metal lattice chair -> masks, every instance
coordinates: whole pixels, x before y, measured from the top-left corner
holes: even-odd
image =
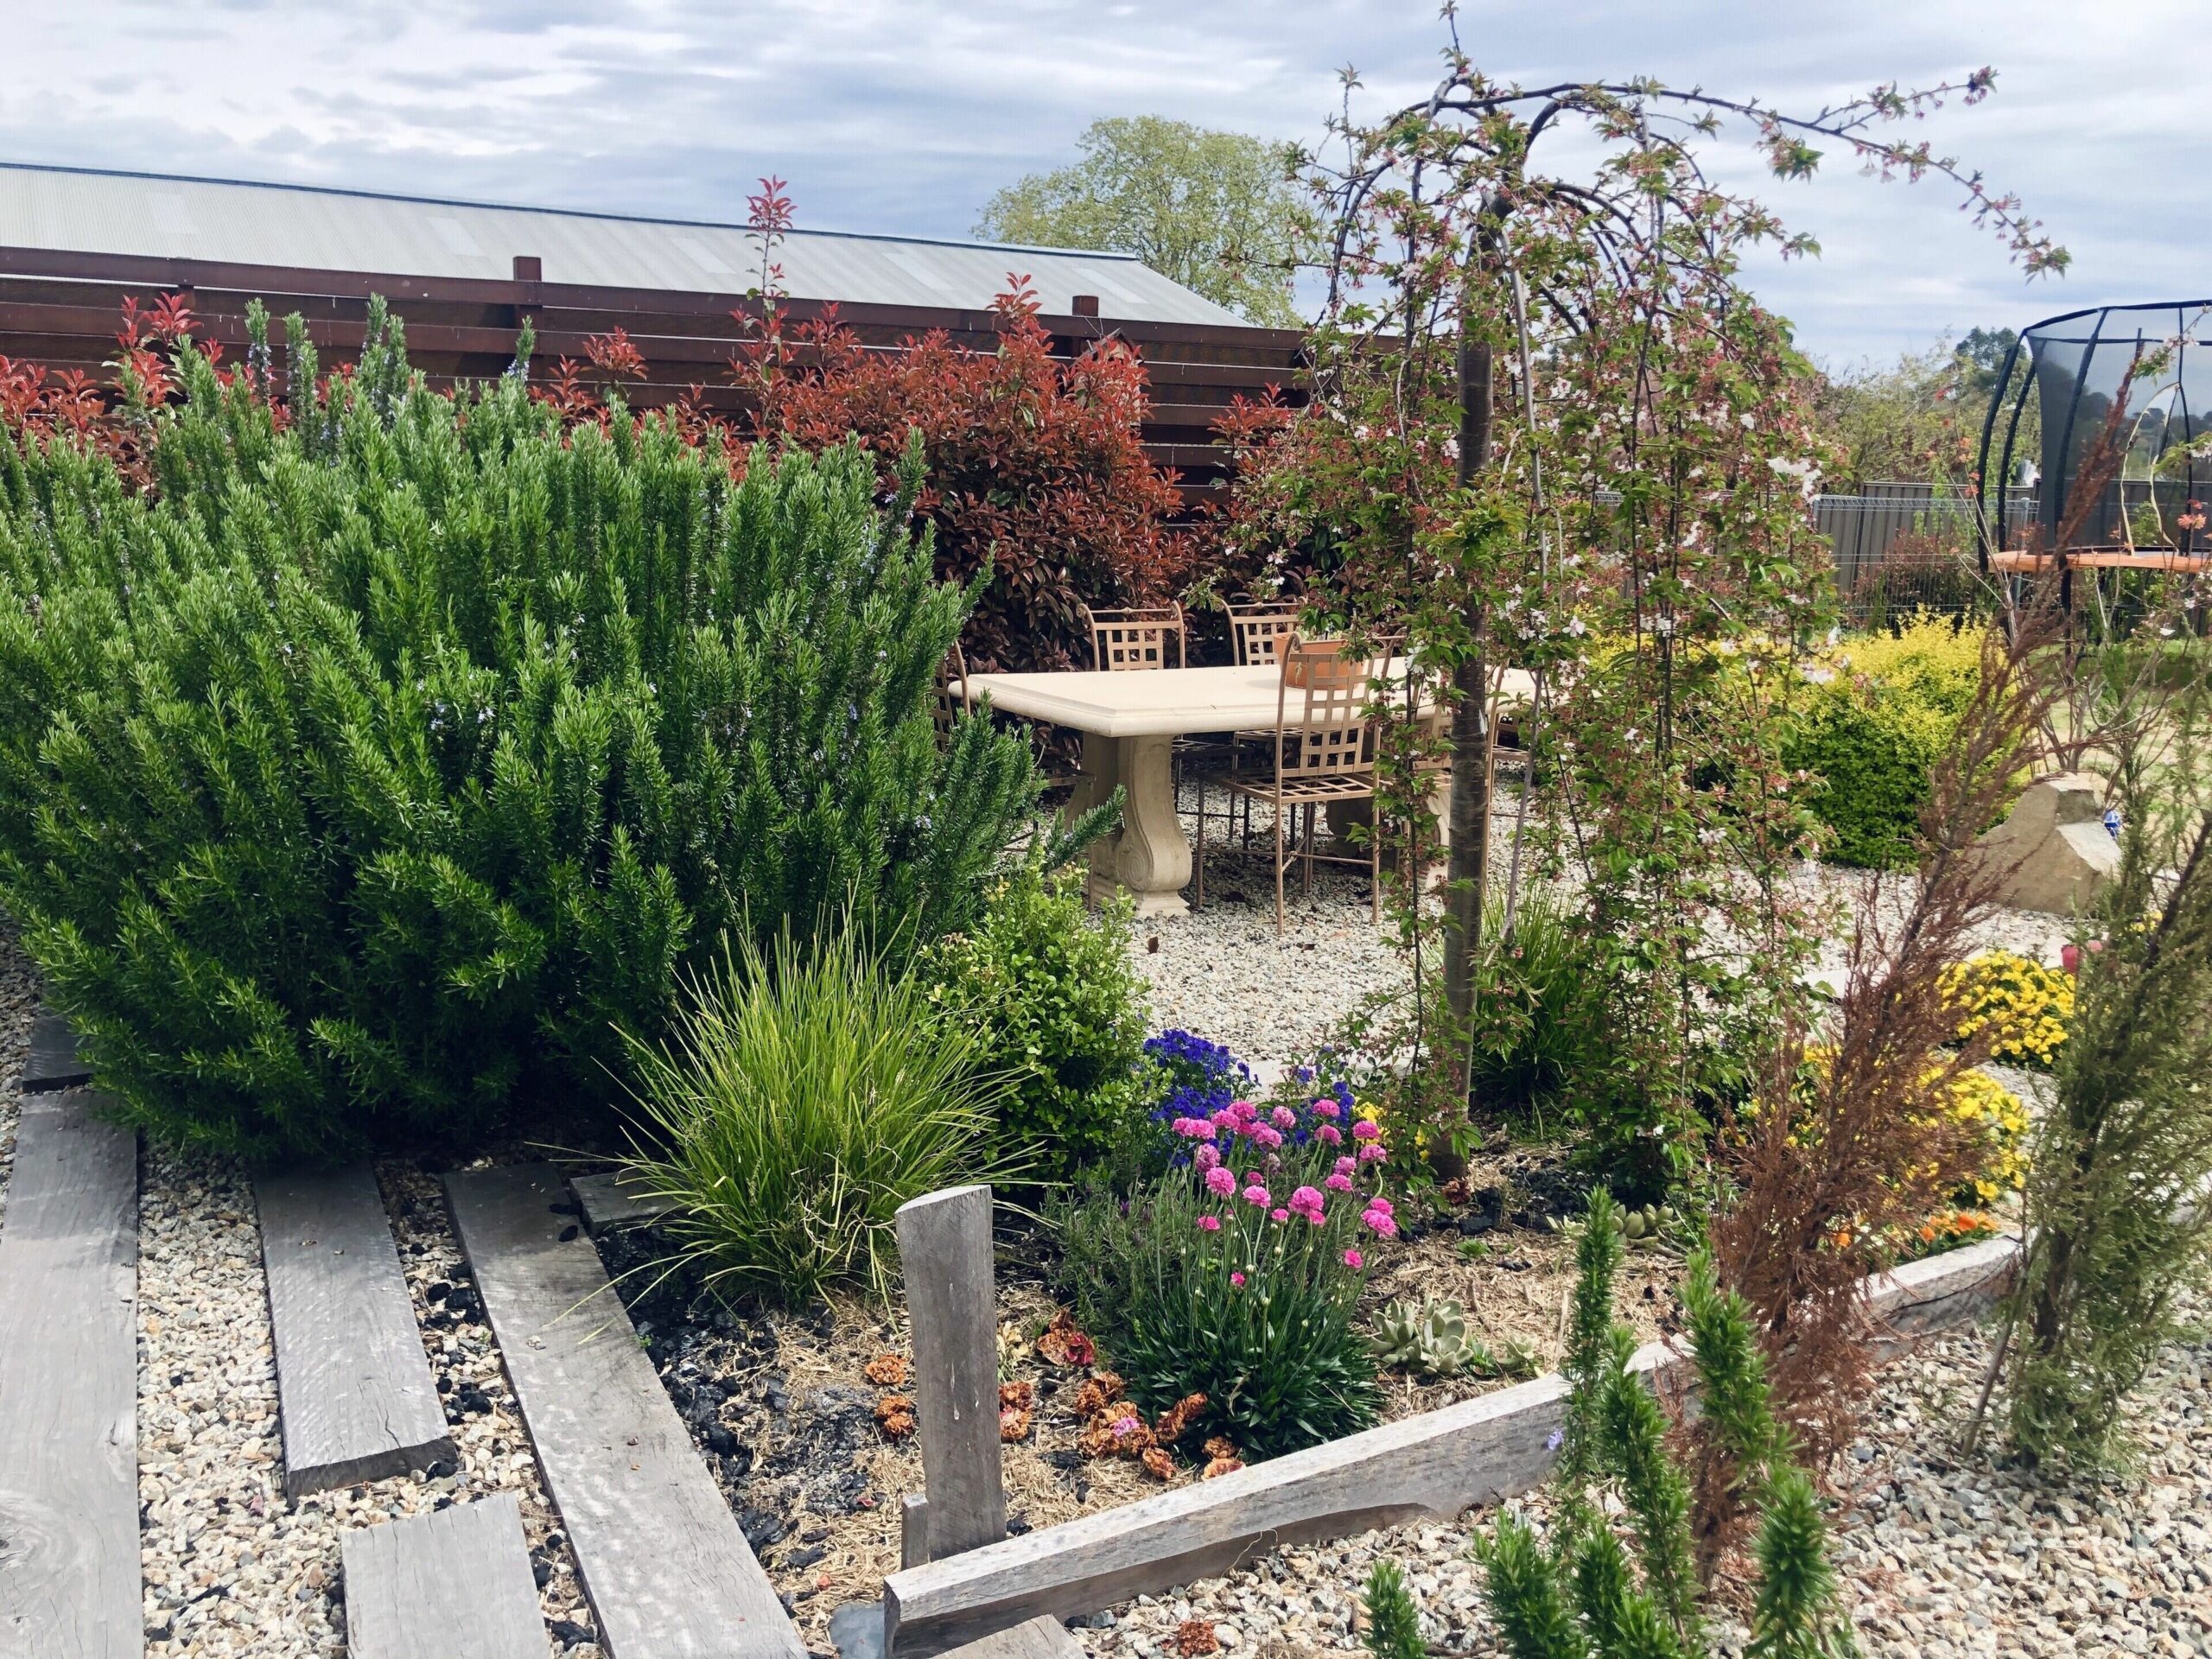
[[[968,686],[968,672],[963,649],[957,640],[939,664],[936,677],[932,715],[940,745],[950,742],[956,720],[973,712],[974,702]]]
[[[1098,609],[1079,605],[1084,626],[1090,636],[1095,669],[1103,671],[1140,671],[1187,665],[1187,638],[1185,617],[1179,602],[1163,606]]]
[[[1374,731],[1367,713],[1371,664],[1337,655],[1334,642],[1306,641],[1292,637],[1281,648],[1277,721],[1269,736],[1269,778],[1231,777],[1227,785],[1233,793],[1274,806],[1274,862],[1278,938],[1286,927],[1285,876],[1292,862],[1303,862],[1301,890],[1310,893],[1315,861],[1366,866],[1370,873],[1372,916],[1380,921],[1380,834],[1370,832],[1364,857],[1319,854],[1315,849],[1319,811],[1334,802],[1373,801],[1375,792]],[[1302,809],[1305,820],[1298,845],[1286,851],[1286,828]],[[1203,894],[1205,819],[1198,820],[1198,892]]]

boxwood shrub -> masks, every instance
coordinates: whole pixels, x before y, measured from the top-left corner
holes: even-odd
[[[1783,747],[1784,764],[1815,773],[1821,782],[1809,809],[1833,835],[1828,855],[1838,863],[1874,868],[1908,868],[1916,862],[1919,815],[1927,800],[1931,766],[1950,739],[1978,682],[1980,637],[1947,619],[1922,613],[1896,630],[1853,639],[1835,656],[1831,677],[1814,689]]]
[[[327,1158],[476,1133],[514,1104],[612,1095],[618,1025],[651,1041],[664,1028],[678,976],[736,927],[763,938],[847,912],[916,946],[973,918],[988,872],[1037,793],[1025,745],[972,720],[941,748],[930,720],[932,676],[974,597],[933,578],[931,547],[857,448],[738,458],[619,408],[570,431],[515,378],[445,396],[408,371],[399,326],[378,306],[358,368],[321,382],[296,322],[289,408],[181,351],[179,404],[143,413],[144,489],[97,453],[19,431],[0,439],[0,897],[126,1116],[156,1132],[250,1155]]]

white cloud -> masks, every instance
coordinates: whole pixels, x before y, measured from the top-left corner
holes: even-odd
[[[87,6],[17,8],[10,25],[15,72],[0,88],[0,156],[712,218],[735,217],[759,174],[791,179],[804,224],[963,236],[993,188],[1071,155],[1074,137],[1096,115],[1150,111],[1314,143],[1338,97],[1336,69],[1357,65],[1375,110],[1423,92],[1437,75],[1442,31],[1427,5],[1325,0],[1135,0],[1114,5],[1007,0],[490,0],[438,5],[368,0],[346,6],[96,0]],[[2176,0],[1875,0],[1818,8],[1718,0],[1469,3],[1459,28],[1478,64],[1523,81],[1640,73],[1802,105],[1849,97],[1879,80],[1926,81],[1995,63],[1999,92],[1980,108],[1944,110],[1926,135],[2022,197],[2075,257],[2069,278],[2026,288],[1993,237],[1964,223],[1948,185],[1884,186],[1839,170],[1807,186],[1759,184],[1748,164],[1729,168],[1824,245],[1820,261],[1758,269],[1758,283],[1814,352],[1840,361],[1920,346],[1976,323],[2011,323],[2102,300],[2190,296],[2212,290],[2202,181],[2212,173],[2212,134],[2199,111],[2212,57],[2198,7]]]

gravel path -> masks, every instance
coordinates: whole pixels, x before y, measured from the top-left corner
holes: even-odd
[[[16,1122],[19,1112],[21,1072],[28,1056],[29,1032],[41,998],[37,976],[18,945],[11,928],[0,918],[0,1222],[4,1222],[6,1192],[13,1160]]]
[[[434,1179],[404,1166],[382,1171],[398,1244],[461,1462],[288,1502],[283,1497],[274,1369],[258,1232],[250,1182],[234,1165],[148,1150],[142,1157],[140,1306],[140,1491],[148,1654],[205,1659],[316,1659],[345,1653],[340,1533],[510,1488],[518,1494],[550,1628],[571,1659],[598,1659],[575,1568],[545,1498],[493,1340],[460,1259]]]
[[[1844,1459],[1835,1556],[1866,1653],[1885,1659],[2063,1659],[2063,1656],[2212,1655],[2212,1342],[2201,1338],[2171,1347],[2145,1391],[2145,1453],[2133,1478],[2092,1487],[2048,1485],[1983,1456],[1961,1464],[1948,1455],[1958,1423],[1978,1384],[1986,1350],[1980,1331],[1948,1335],[1887,1370],[1866,1434]],[[1493,1518],[1480,1511],[1461,1524],[1417,1523],[1314,1548],[1274,1552],[1240,1572],[1118,1606],[1078,1634],[1099,1659],[1167,1659],[1184,1619],[1209,1620],[1224,1649],[1281,1656],[1357,1648],[1359,1590],[1375,1559],[1389,1556],[1406,1566],[1432,1650],[1484,1659],[1498,1651],[1469,1545]],[[1723,1630],[1722,1650],[1740,1651],[1741,1631]],[[1541,1518],[1541,1494],[1516,1502]]]
[[[1241,1058],[1274,1065],[1294,1063],[1332,1039],[1365,1000],[1404,992],[1411,980],[1389,922],[1373,922],[1364,872],[1317,864],[1312,895],[1300,895],[1292,872],[1284,933],[1277,938],[1266,843],[1255,842],[1259,855],[1251,860],[1216,852],[1209,860],[1207,907],[1180,916],[1137,919],[1132,945],[1137,969],[1149,982],[1151,1027],[1179,1027],[1227,1044]],[[1839,916],[1847,916],[1871,896],[1876,915],[1885,925],[1902,919],[1912,901],[1915,877],[1815,865],[1801,867],[1795,880],[1799,894]],[[2006,949],[2055,965],[2068,933],[2065,918],[2042,912],[1997,911],[1972,935],[1977,950]],[[1847,962],[1848,936],[1839,931],[1824,942],[1814,973],[1840,974]],[[1509,804],[1492,821],[1499,867],[1492,885],[1502,885],[1513,829]]]

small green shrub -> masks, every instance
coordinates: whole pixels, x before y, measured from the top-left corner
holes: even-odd
[[[1080,874],[1054,875],[1044,870],[1041,853],[1034,853],[992,886],[980,917],[969,930],[941,938],[928,955],[932,997],[947,1016],[980,1033],[996,1064],[1014,1073],[1011,1090],[1000,1111],[1000,1144],[1031,1161],[1039,1176],[1058,1179],[1109,1155],[1143,1116],[1140,1103],[1144,1035],[1141,987],[1128,955],[1128,912],[1125,903],[1106,906],[1096,918],[1086,912]]]
[[[1476,1549],[1488,1573],[1487,1593],[1505,1651],[1517,1659],[1690,1659],[1708,1650],[1700,1598],[1700,1562],[1692,1535],[1693,1484],[1669,1450],[1667,1421],[1647,1381],[1630,1368],[1637,1338],[1612,1313],[1623,1243],[1617,1210],[1603,1190],[1594,1192],[1580,1236],[1565,1371],[1570,1388],[1556,1484],[1560,1498],[1553,1548],[1548,1552],[1526,1522],[1509,1514]],[[1718,1290],[1709,1254],[1694,1256],[1683,1292],[1701,1409],[1694,1434],[1715,1478],[1752,1495],[1760,1520],[1752,1551],[1759,1567],[1748,1652],[1777,1659],[1839,1659],[1855,1651],[1827,1556],[1825,1523],[1809,1478],[1792,1459],[1787,1431],[1775,1417],[1749,1309],[1738,1294]]]
[[[1908,868],[1916,862],[1920,811],[1929,798],[1930,768],[1950,739],[1978,681],[1980,635],[1948,619],[1923,613],[1913,616],[1895,632],[1852,639],[1829,666],[1834,677],[1813,690],[1783,747],[1784,765],[1812,772],[1821,780],[1809,810],[1834,835],[1829,855],[1836,863],[1876,868]]]
[[[1402,1569],[1395,1561],[1382,1558],[1374,1564],[1365,1586],[1363,1600],[1369,1621],[1363,1641],[1373,1659],[1427,1659],[1427,1647],[1420,1632],[1418,1608],[1408,1589]]]
[[[823,931],[804,944],[785,931],[766,953],[747,934],[696,983],[664,1043],[633,1039],[636,1101],[645,1147],[627,1161],[626,1179],[677,1206],[662,1225],[702,1285],[804,1305],[831,1283],[858,1283],[887,1298],[894,1278],[896,1209],[909,1200],[944,1186],[1022,1173],[988,1153],[995,1114],[1011,1087],[975,1030],[934,1019],[920,979],[876,957],[858,930]]]
[[[720,444],[621,410],[570,431],[514,378],[445,395],[408,371],[398,323],[377,306],[358,370],[320,381],[302,326],[293,327],[294,403],[283,420],[248,373],[223,383],[195,351],[177,359],[185,402],[146,415],[152,493],[66,438],[0,435],[0,897],[63,1007],[93,1043],[104,1088],[149,1132],[257,1157],[334,1158],[470,1136],[522,1102],[604,1101],[616,1025],[653,1035],[721,934],[748,925],[765,937],[848,906],[919,944],[965,923],[1038,786],[1021,740],[969,720],[941,749],[931,718],[932,678],[974,596],[934,580],[929,537],[908,532],[910,496],[886,505],[868,454],[754,454],[740,480]]]

